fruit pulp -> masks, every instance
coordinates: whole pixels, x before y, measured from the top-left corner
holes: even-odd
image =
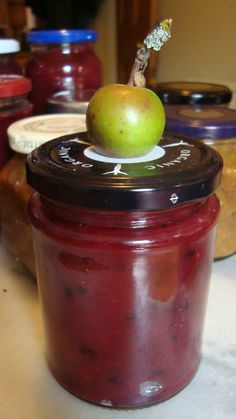
[[[0,173],[0,194],[1,198],[0,202],[1,218],[1,241],[11,254],[21,261],[28,270],[35,276],[35,268],[32,239],[31,225],[28,213],[28,205],[33,189],[26,183],[25,165],[26,155],[18,153],[15,153],[11,159],[5,164]]]
[[[213,255],[215,227],[220,205],[215,195],[167,210],[146,212],[86,210],[47,200],[36,193],[31,198],[30,208],[39,288],[45,328],[47,360],[52,373],[61,385],[78,397],[97,404],[116,407],[140,407],[158,402],[171,396],[183,388],[193,377],[199,364],[204,320]]]
[[[46,112],[47,99],[54,93],[61,91],[70,91],[79,90],[81,91],[91,89],[95,90],[101,86],[102,82],[102,71],[100,62],[94,53],[91,45],[79,44],[61,44],[63,45],[50,44],[41,48],[37,47],[37,51],[34,51],[33,56],[26,66],[25,75],[31,79],[33,87],[30,97],[34,105],[34,114],[40,114]]]

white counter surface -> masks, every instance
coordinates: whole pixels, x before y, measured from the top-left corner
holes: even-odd
[[[170,399],[153,407],[131,410],[116,410],[92,405],[76,398],[61,387],[49,373],[44,357],[43,333],[36,285],[28,275],[6,251],[0,245],[0,419],[178,419],[236,419],[236,256],[214,263],[205,328],[202,362],[196,376],[188,386],[178,394]]]

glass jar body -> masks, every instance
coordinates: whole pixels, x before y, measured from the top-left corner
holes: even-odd
[[[28,205],[32,192],[32,188],[26,183],[25,166],[26,155],[18,153],[14,153],[13,157],[5,164],[0,173],[0,192],[1,200],[0,204],[1,210],[1,240],[3,244],[8,250],[9,252],[22,262],[25,267],[35,276],[35,266],[32,239],[31,225],[28,213]]]
[[[28,101],[27,96],[23,95],[22,96],[18,96],[7,98],[0,98],[0,169],[4,165],[7,160],[11,157],[12,153],[8,143],[7,128],[14,122],[32,115],[32,104]]]
[[[21,75],[22,73],[20,66],[18,64],[15,59],[15,54],[11,53],[7,54],[0,54],[0,74],[4,75],[9,74],[16,74]]]
[[[192,378],[199,364],[204,319],[212,261],[215,227],[220,204],[214,195],[205,200],[178,206],[170,210],[145,212],[83,210],[72,206],[60,204],[41,197],[38,193],[33,193],[30,204],[30,214],[33,227],[33,237],[40,296],[44,320],[48,363],[53,375],[64,387],[77,396],[97,404],[118,407],[140,407],[158,402],[171,396],[183,388]]]
[[[236,252],[236,196],[235,192],[236,186],[236,138],[229,139],[221,139],[211,140],[207,139],[203,140],[205,144],[212,146],[223,157],[224,164],[220,187],[217,190],[217,195],[220,201],[221,207],[221,213],[218,222],[214,257],[218,259],[230,256]]]
[[[86,43],[67,43],[65,44],[39,44],[32,46],[32,57],[26,66],[25,72],[27,77],[31,79],[33,87],[32,89],[31,98],[34,105],[34,113],[38,114],[46,112],[47,100],[51,95],[57,92],[78,90],[80,91],[97,90],[102,84],[102,68],[99,59],[97,58],[91,45]]]

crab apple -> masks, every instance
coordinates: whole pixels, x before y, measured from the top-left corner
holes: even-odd
[[[162,135],[165,124],[165,114],[163,106],[158,96],[152,91],[147,88],[118,84],[111,84],[103,87],[96,91],[94,95],[91,99],[87,109],[86,118],[87,128],[90,142],[98,153],[113,157],[123,158],[138,157],[147,154],[159,141]]]

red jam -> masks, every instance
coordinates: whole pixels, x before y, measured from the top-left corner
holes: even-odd
[[[219,210],[219,202],[212,192],[219,182],[219,173],[222,163],[217,153],[202,144],[182,143],[175,140],[161,141],[163,156],[148,162],[127,164],[119,163],[120,175],[112,174],[113,163],[89,160],[90,148],[76,144],[76,138],[70,140],[55,140],[34,151],[27,161],[28,182],[40,192],[32,195],[30,206],[37,274],[45,328],[47,360],[53,375],[70,392],[83,399],[101,405],[128,408],[145,406],[161,401],[177,393],[191,380],[200,363],[202,335],[213,255],[215,228]],[[169,164],[183,154],[186,177]],[[203,196],[189,201],[185,198],[177,204],[176,200],[181,200],[188,183],[191,187],[190,193]],[[153,178],[149,173],[158,163],[158,167]],[[167,185],[174,184],[175,193],[168,191]],[[202,159],[198,160],[200,148]],[[202,177],[199,184],[199,169]],[[48,171],[47,182],[45,176]]]
[[[80,397],[95,403],[123,407],[138,407],[165,399],[182,389],[192,378],[199,364],[202,335],[211,267],[215,224],[219,209],[218,201],[212,196],[206,200],[162,212],[131,212],[83,211],[54,203],[34,195],[30,205],[37,262],[37,268],[47,341],[47,359],[53,374],[64,387]],[[142,220],[143,226],[138,228],[139,220]]]
[[[46,112],[47,100],[50,96],[56,92],[78,90],[82,91],[87,90],[92,90],[94,91],[100,87],[102,83],[102,74],[101,63],[95,54],[91,44],[87,42],[69,42],[56,40],[59,42],[36,43],[36,49],[33,50],[33,55],[26,67],[25,73],[32,81],[33,87],[31,97],[34,107],[35,114],[40,114]],[[74,31],[77,32],[93,32],[91,31]],[[43,31],[47,33],[51,31]],[[60,31],[52,31],[56,32],[60,33]]]
[[[12,153],[8,144],[7,128],[14,122],[20,119],[30,116],[32,113],[32,104],[27,100],[27,95],[31,89],[31,82],[27,78],[19,76],[5,75],[0,77],[0,130],[1,134],[0,139],[0,169],[4,164],[10,157]]]

